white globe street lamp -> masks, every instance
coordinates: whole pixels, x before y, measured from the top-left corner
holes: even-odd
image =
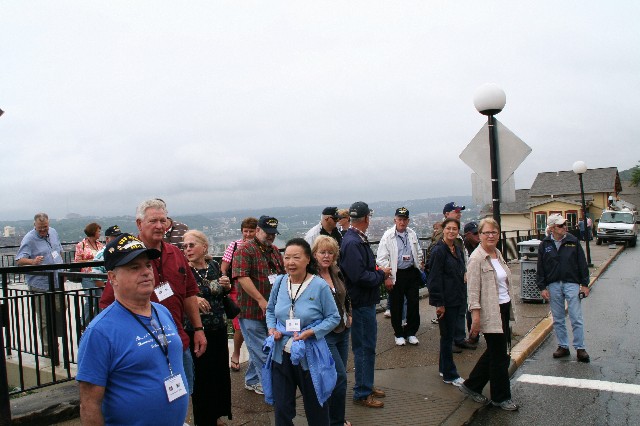
[[[475,108],[482,114],[488,117],[489,144],[490,152],[491,180],[492,195],[493,217],[500,227],[501,222],[500,217],[500,182],[498,174],[499,166],[499,157],[494,115],[502,111],[506,103],[506,96],[504,91],[494,83],[487,83],[477,88],[473,99]]]
[[[588,223],[587,213],[585,199],[583,180],[583,174],[588,170],[586,163],[582,161],[577,161],[573,164],[572,171],[578,175],[579,179],[581,193],[582,211],[582,216],[584,231],[586,255],[588,265],[592,266],[590,251],[590,247],[589,243],[592,236],[590,231],[587,225]]]

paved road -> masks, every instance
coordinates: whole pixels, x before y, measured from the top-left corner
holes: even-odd
[[[571,347],[571,357],[560,360],[554,360],[551,353],[557,348],[555,337],[551,334],[533,356],[529,358],[512,379],[512,397],[521,407],[519,412],[504,412],[495,408],[488,408],[479,412],[472,425],[640,425],[640,277],[637,270],[640,259],[640,249],[626,249],[596,283],[589,298],[583,304],[586,346],[591,358],[591,364],[578,363],[575,358],[575,351]]]

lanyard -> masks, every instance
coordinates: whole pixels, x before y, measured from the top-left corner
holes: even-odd
[[[151,321],[151,325],[158,333],[158,337],[141,321],[139,317],[130,310],[121,304],[121,306],[130,313],[147,332],[151,336],[161,349],[165,356],[171,376],[173,376],[173,373],[168,353],[168,341],[156,309],[152,304],[151,306],[152,310]],[[153,316],[154,312],[157,318],[157,323]]]
[[[274,274],[278,273],[278,267],[277,262],[274,262],[274,260],[271,255],[273,252],[273,247],[263,248],[262,244],[258,242],[257,246],[263,257],[267,263],[270,274]]]
[[[292,319],[294,315],[295,306],[296,300],[297,302],[298,295],[303,285],[307,278],[307,273],[305,273],[305,276],[303,280],[300,284],[297,290],[295,296],[291,297],[293,292],[292,289],[292,284],[289,275],[289,296],[291,301],[290,316]]]
[[[408,238],[408,234],[405,233],[406,238],[402,238],[404,237],[396,231],[396,236],[400,239],[403,244],[405,251],[407,248]]]

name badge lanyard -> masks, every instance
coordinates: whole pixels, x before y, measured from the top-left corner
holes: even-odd
[[[299,286],[297,290],[295,295],[292,297],[293,292],[290,277],[289,278],[289,295],[291,303],[290,314],[290,319],[293,319],[294,317],[295,304],[297,300],[299,293],[302,288],[303,285],[307,278],[307,273],[305,273],[305,276],[302,282]]]
[[[397,230],[396,232],[396,236],[400,239],[403,244],[405,250],[407,249],[408,239],[408,234],[406,239],[402,237],[402,235],[397,233]]]
[[[168,353],[168,341],[158,314],[156,308],[152,305],[151,325],[158,330],[158,337],[141,321],[139,317],[123,305],[122,306],[129,312],[148,333],[151,336],[161,349],[166,359],[168,365],[169,371],[171,376],[174,376],[171,365]],[[156,321],[153,317],[154,312],[157,318],[157,325],[153,323]]]

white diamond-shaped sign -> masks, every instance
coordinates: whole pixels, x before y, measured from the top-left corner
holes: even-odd
[[[512,175],[517,168],[524,160],[528,156],[532,149],[505,126],[501,124],[498,120],[495,120],[497,132],[497,154],[499,169],[500,184],[503,185]],[[458,157],[467,165],[485,182],[491,182],[491,173],[490,158],[488,125],[485,124]]]

